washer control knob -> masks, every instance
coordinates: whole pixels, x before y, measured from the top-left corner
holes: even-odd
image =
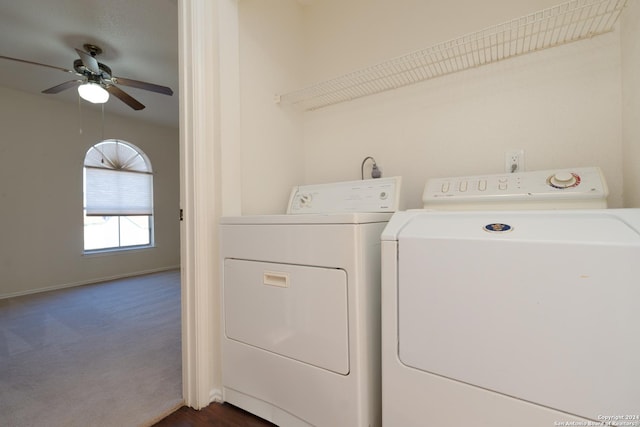
[[[550,185],[557,188],[566,188],[571,187],[576,185],[578,181],[575,175],[571,173],[567,172],[558,172],[550,177],[549,182]]]

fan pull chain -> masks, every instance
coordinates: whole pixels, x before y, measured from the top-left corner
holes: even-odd
[[[103,141],[105,140],[104,133],[104,117],[105,117],[104,113],[105,113],[104,107],[105,103],[101,104],[101,141]]]
[[[82,104],[80,96],[78,94],[77,100],[78,98],[78,102],[79,120],[79,134],[82,135],[83,133],[82,122]]]

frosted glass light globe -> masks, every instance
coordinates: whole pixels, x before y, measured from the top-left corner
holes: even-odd
[[[109,92],[104,89],[103,87],[96,83],[88,82],[79,86],[78,87],[78,92],[80,96],[87,101],[95,104],[99,104],[106,103],[109,98]]]

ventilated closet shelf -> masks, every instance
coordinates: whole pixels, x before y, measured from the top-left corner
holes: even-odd
[[[588,38],[611,31],[628,0],[574,0],[441,43],[298,90],[276,96],[276,102],[285,105],[291,105],[301,110],[307,111],[409,85],[455,72],[495,62],[512,57]]]

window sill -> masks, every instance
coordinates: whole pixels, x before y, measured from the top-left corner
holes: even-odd
[[[83,256],[96,256],[115,255],[133,252],[137,252],[155,249],[155,245],[145,245],[141,246],[135,246],[119,248],[107,248],[103,249],[87,250],[83,251]]]

